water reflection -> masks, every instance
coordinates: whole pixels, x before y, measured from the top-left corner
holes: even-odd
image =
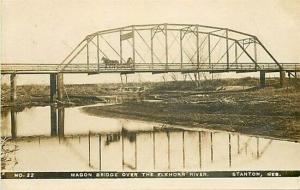
[[[58,113],[58,120],[57,122],[58,124],[57,123],[58,127],[57,125],[58,131],[58,136],[60,137],[64,137],[64,128],[65,108],[63,107],[58,107],[57,111]]]
[[[58,132],[57,119],[57,110],[55,106],[51,106],[50,109],[50,115],[51,131],[51,136],[57,136]]]
[[[16,139],[17,135],[17,113],[13,107],[10,113],[11,119],[11,135],[12,139]]]
[[[64,137],[64,120],[65,108],[61,106],[56,107],[56,105],[52,105],[54,106],[50,106],[50,114],[51,136],[55,136]]]
[[[263,169],[299,169],[300,165],[298,161],[300,149],[299,143],[294,143],[249,136],[232,133],[205,131],[200,129],[162,128],[160,124],[128,120],[96,117],[87,115],[81,112],[79,108],[43,107],[29,109],[18,113],[12,110],[2,118],[2,124],[1,131],[4,136],[8,136],[13,139],[9,142],[18,145],[18,151],[14,154],[19,162],[10,170],[17,171],[78,171],[82,170],[101,171],[120,171],[124,170],[145,171],[151,171],[155,170],[164,171],[197,170],[235,170],[244,169],[248,170]],[[30,125],[23,124],[26,120]]]

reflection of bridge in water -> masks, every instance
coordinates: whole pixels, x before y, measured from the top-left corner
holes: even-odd
[[[43,159],[44,155],[52,157],[55,153],[64,163],[66,159],[70,160],[79,158],[87,170],[102,170],[106,171],[119,170],[135,170],[139,171],[146,170],[186,170],[217,169],[235,168],[242,162],[247,162],[260,159],[264,154],[271,144],[272,140],[246,136],[237,134],[206,131],[199,129],[192,129],[188,130],[180,129],[172,129],[153,127],[152,130],[140,131],[133,131],[123,128],[117,132],[91,132],[83,134],[65,134],[64,127],[64,108],[60,108],[53,113],[54,108],[50,108],[51,112],[51,128],[49,136],[18,136],[17,131],[17,122],[11,122],[11,135],[14,141],[22,151],[26,151],[26,143],[28,139],[31,144],[35,157]],[[17,115],[12,113],[12,121],[16,119]],[[51,152],[50,149],[59,151]],[[73,166],[75,170],[77,166]],[[33,147],[38,146],[38,148]]]
[[[127,74],[140,72],[161,73],[174,72],[189,73],[193,73],[200,78],[199,72],[208,72],[212,73],[233,72],[241,73],[248,72],[260,72],[260,77],[261,85],[264,86],[265,82],[265,73],[270,72],[280,72],[280,84],[283,85],[286,71],[289,76],[297,76],[296,72],[300,70],[300,63],[279,63],[266,47],[256,36],[242,32],[226,28],[199,25],[185,24],[152,24],[148,25],[135,25],[100,31],[96,32],[85,37],[60,64],[15,64],[1,63],[1,74],[11,74],[11,99],[14,100],[16,96],[15,86],[16,74],[50,74],[51,97],[51,101],[55,101],[56,95],[61,102],[63,95],[63,73],[85,73],[89,74],[106,73],[114,73]]]

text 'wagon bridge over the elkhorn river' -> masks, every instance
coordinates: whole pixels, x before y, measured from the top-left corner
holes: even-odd
[[[173,72],[190,73],[208,72],[212,73],[233,72],[239,73],[246,72],[260,72],[260,77],[261,85],[265,85],[265,72],[279,72],[282,85],[286,72],[291,76],[297,77],[296,72],[300,71],[300,63],[279,63],[259,39],[254,35],[226,28],[199,25],[185,24],[164,24],[135,25],[100,31],[94,33],[86,36],[60,64],[31,64],[1,63],[1,74],[11,74],[11,97],[13,100],[16,96],[15,83],[17,74],[50,74],[50,89],[51,101],[57,93],[58,99],[62,99],[63,95],[63,74],[68,73],[85,73],[89,74],[106,73],[115,73],[126,74],[142,72],[161,73]]]

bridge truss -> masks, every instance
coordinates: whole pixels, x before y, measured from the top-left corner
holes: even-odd
[[[298,65],[290,64],[281,65],[256,36],[230,29],[210,26],[187,24],[150,24],[148,25],[134,25],[95,32],[85,37],[67,57],[62,62],[58,68],[60,72],[77,71],[85,71],[98,73],[107,72],[122,72],[126,73],[135,72],[218,72],[236,71],[234,72],[268,71],[281,71],[285,66],[291,70],[295,70]]]
[[[139,72],[163,73],[168,72],[196,73],[203,72],[254,72],[258,71],[269,72],[287,71],[290,75],[293,72],[300,71],[300,64],[296,63],[279,63],[270,52],[256,36],[242,32],[226,28],[191,24],[165,24],[134,25],[100,31],[87,35],[70,53],[60,64],[11,64],[1,63],[1,74],[8,74],[17,73],[21,74],[52,73],[119,73],[123,74]]]

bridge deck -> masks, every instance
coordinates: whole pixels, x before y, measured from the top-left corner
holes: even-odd
[[[190,73],[197,72],[254,72],[259,71],[272,72],[276,72],[280,71],[278,65],[271,63],[259,63],[259,66],[257,67],[252,63],[231,63],[228,65],[225,63],[220,64],[212,63],[190,64],[192,63],[171,63],[167,64],[155,63],[142,63],[144,64],[136,63],[135,65],[129,66],[125,64],[121,65],[108,66],[102,63],[98,64],[70,64],[66,66],[58,64],[1,64],[1,74],[9,74],[13,73],[22,74],[40,74],[59,73],[57,72],[66,73],[124,73],[147,72],[157,73],[174,72]],[[284,71],[293,72],[300,72],[300,63],[281,63],[282,67]]]

